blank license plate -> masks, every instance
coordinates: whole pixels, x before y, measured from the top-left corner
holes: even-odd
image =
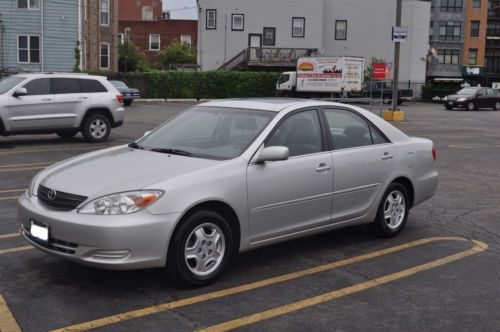
[[[35,223],[32,219],[31,224],[30,233],[32,237],[44,242],[48,242],[49,236],[49,229],[47,225],[41,226],[39,224],[35,224]]]

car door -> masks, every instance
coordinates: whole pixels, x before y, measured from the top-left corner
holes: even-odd
[[[486,108],[491,107],[490,104],[490,96],[487,95],[487,91],[485,88],[478,90],[476,97],[477,103],[476,107],[479,108]]]
[[[379,192],[385,188],[393,171],[397,151],[395,147],[376,127],[355,111],[338,108],[327,108],[323,109],[333,146],[332,154],[334,174],[333,185],[332,221],[336,223],[357,218],[365,215],[374,204],[379,204],[375,200]]]
[[[289,115],[278,124],[275,130],[265,142],[264,146],[285,146],[289,148],[290,154],[289,160],[248,165],[247,172],[250,242],[254,243],[330,224],[331,201],[333,186],[332,156],[324,144],[323,135],[318,109],[299,111]]]
[[[23,96],[14,97],[12,94],[9,98],[9,122],[11,131],[45,130],[53,127],[54,99],[52,92],[50,78],[36,78],[26,83],[22,88],[26,89],[28,94]]]
[[[75,78],[53,78],[54,86],[54,128],[71,128],[77,126],[76,122],[80,110],[84,104],[86,104],[89,97],[88,93],[82,92],[79,79]]]
[[[485,107],[496,109],[496,104],[498,100],[496,92],[492,89],[491,88],[487,88],[486,91],[488,98],[488,106]]]

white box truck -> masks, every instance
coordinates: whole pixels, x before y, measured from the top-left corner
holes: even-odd
[[[312,98],[347,97],[360,96],[361,94],[364,77],[364,58],[360,57],[343,57],[303,57],[298,59],[296,71],[282,73],[276,85],[277,95],[282,96],[286,96]]]

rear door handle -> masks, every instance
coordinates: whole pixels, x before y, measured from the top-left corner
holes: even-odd
[[[86,96],[82,96],[77,99],[82,100],[88,99],[88,97]]]
[[[392,157],[395,157],[387,152],[385,152],[383,156],[380,158],[383,160],[388,160],[394,158]]]
[[[44,98],[40,101],[52,101],[52,98]]]
[[[332,166],[324,163],[321,163],[316,169],[317,172],[321,172],[329,170],[331,167]]]

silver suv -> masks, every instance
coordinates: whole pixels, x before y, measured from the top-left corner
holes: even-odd
[[[14,75],[0,80],[0,135],[6,136],[10,135],[27,134],[55,133],[61,137],[66,138],[72,137],[80,131],[89,142],[101,142],[106,140],[110,133],[111,129],[122,125],[124,120],[123,96],[105,77],[80,74],[62,74],[40,73],[38,74],[24,74]]]

